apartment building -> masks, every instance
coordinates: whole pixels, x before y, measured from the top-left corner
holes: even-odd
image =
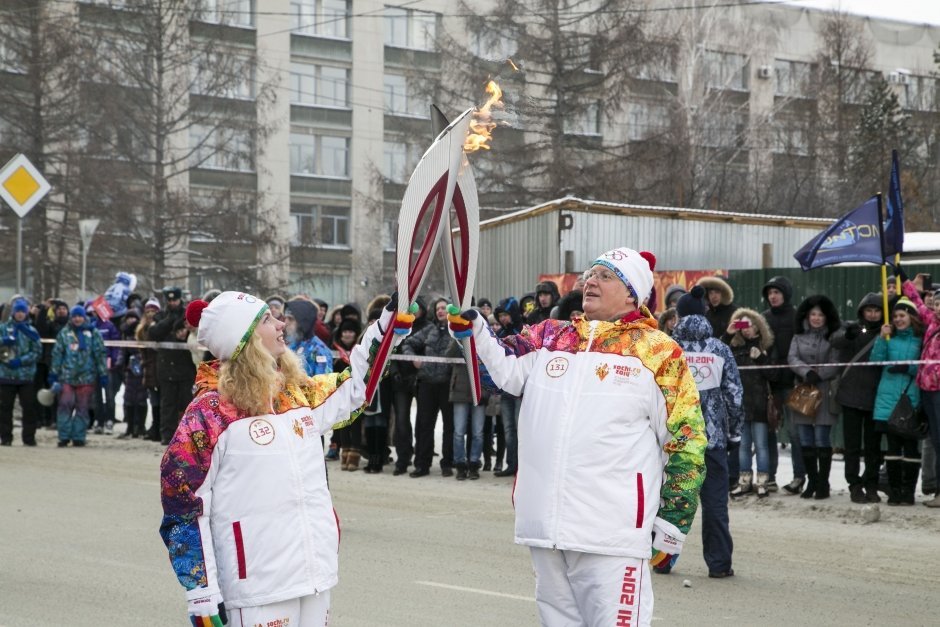
[[[194,198],[226,189],[261,195],[254,209],[269,231],[264,243],[247,237],[220,252],[210,233],[193,233],[173,251],[175,279],[196,294],[213,287],[232,287],[231,266],[240,264],[258,273],[257,286],[282,286],[285,292],[311,294],[333,303],[353,300],[361,303],[392,285],[397,207],[409,174],[430,141],[429,100],[414,80],[447,81],[435,42],[443,31],[466,39],[469,50],[478,50],[480,39],[463,35],[467,18],[453,1],[433,0],[399,3],[376,0],[202,0],[202,14],[188,26],[190,37],[215,40],[256,59],[250,71],[227,95],[274,125],[262,140],[245,137],[239,150],[219,152],[189,168],[182,179]],[[688,53],[671,55],[668,62],[649,65],[618,119],[612,120],[597,106],[565,124],[565,133],[594,137],[598,143],[645,142],[669,125],[669,100],[692,88],[683,81],[693,63],[703,66],[708,89],[721,91],[737,106],[712,117],[699,139],[704,146],[736,145],[735,166],[743,171],[774,168],[778,158],[811,150],[797,127],[781,122],[798,113],[811,95],[804,90],[819,48],[823,13],[791,6],[748,6],[723,8],[710,28],[694,36]],[[940,41],[940,27],[858,17],[874,51],[869,72],[882,72],[911,114],[936,114],[938,108],[934,53]],[[71,9],[59,7],[79,23],[106,10],[120,11],[133,1],[75,0]],[[102,291],[120,265],[114,257],[89,262],[89,286]],[[188,130],[188,149],[196,153],[211,142],[196,125]],[[15,230],[12,213],[2,213],[0,233],[5,248]],[[667,32],[675,14],[659,12],[649,26]],[[650,7],[677,6],[684,15],[693,3],[650,0]],[[11,292],[13,281],[5,263],[0,271],[0,283]],[[275,96],[251,108],[262,84]],[[15,149],[0,125],[0,148],[11,154]],[[514,55],[513,41],[502,41],[500,54]],[[489,196],[493,211],[512,206]],[[493,2],[470,2],[474,9],[485,12]],[[3,66],[8,72],[15,64],[8,58]],[[630,202],[629,197],[603,200]]]

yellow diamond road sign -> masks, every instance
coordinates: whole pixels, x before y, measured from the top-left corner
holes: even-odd
[[[18,154],[0,170],[0,195],[22,219],[50,190],[51,186],[27,158],[22,154]]]

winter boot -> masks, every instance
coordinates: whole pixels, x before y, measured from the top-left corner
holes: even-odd
[[[136,407],[129,405],[123,405],[126,428],[125,432],[117,437],[117,439],[127,439],[133,436],[134,430],[136,423],[135,413]]]
[[[830,486],[829,481],[833,452],[832,447],[820,447],[816,449],[818,462],[818,474],[816,492],[814,498],[818,500],[826,499],[830,497]]]
[[[851,502],[860,504],[868,502],[863,486],[860,484],[853,484],[849,486],[850,498]]]
[[[468,479],[468,468],[466,463],[455,463],[456,473],[456,480],[461,481]]]
[[[882,499],[878,494],[878,488],[877,484],[865,485],[865,495],[867,503],[880,503]]]
[[[480,477],[480,463],[478,462],[468,464],[468,478],[471,480],[478,480]]]
[[[885,464],[889,487],[887,504],[893,506],[902,504],[902,480],[903,472],[901,459],[886,459]]]
[[[757,472],[756,491],[758,498],[763,498],[767,497],[769,493],[768,484],[768,473]]]
[[[349,454],[349,449],[341,449],[339,456],[340,462],[341,462],[340,466],[343,471],[347,470]]]
[[[940,508],[940,491],[937,491],[935,494],[933,499],[924,502],[924,505],[931,508]]]
[[[915,505],[915,491],[920,469],[920,462],[904,460],[902,463],[902,493],[901,495],[902,505]]]
[[[355,471],[359,470],[359,466],[361,457],[360,450],[352,449],[348,451],[343,451],[349,455],[346,458],[346,464],[343,470],[351,471]]]
[[[805,477],[794,477],[791,482],[787,484],[783,487],[784,491],[791,495],[795,495],[800,494],[805,484]]]
[[[807,475],[807,481],[805,490],[800,494],[801,498],[808,499],[814,496],[817,488],[818,478],[818,459],[816,453],[816,448],[805,446],[802,449],[802,455]]]
[[[740,475],[738,483],[730,493],[730,496],[735,497],[739,497],[748,494],[752,491],[752,477],[749,473]]]

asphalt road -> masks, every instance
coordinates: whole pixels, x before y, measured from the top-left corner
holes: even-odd
[[[158,484],[159,446],[90,435],[87,449],[55,449],[52,432],[42,432],[39,448],[0,448],[0,626],[67,625],[187,625],[183,594],[173,575],[157,530],[161,515]],[[940,581],[940,512],[923,507],[889,508],[882,503],[880,523],[864,524],[861,509],[840,492],[826,504],[775,495],[759,503],[753,498],[731,506],[736,578],[708,580],[697,525],[673,574],[655,578],[655,620],[666,625],[934,625]],[[459,482],[433,475],[422,479],[341,472],[331,463],[331,483],[342,526],[340,582],[333,595],[333,625],[342,626],[537,625],[533,575],[526,548],[512,544],[511,481],[486,474],[477,482]]]

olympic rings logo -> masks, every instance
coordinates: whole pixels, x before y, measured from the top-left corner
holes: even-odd
[[[712,377],[712,372],[711,367],[704,365],[703,366],[689,365],[689,369],[697,385],[700,384]]]

